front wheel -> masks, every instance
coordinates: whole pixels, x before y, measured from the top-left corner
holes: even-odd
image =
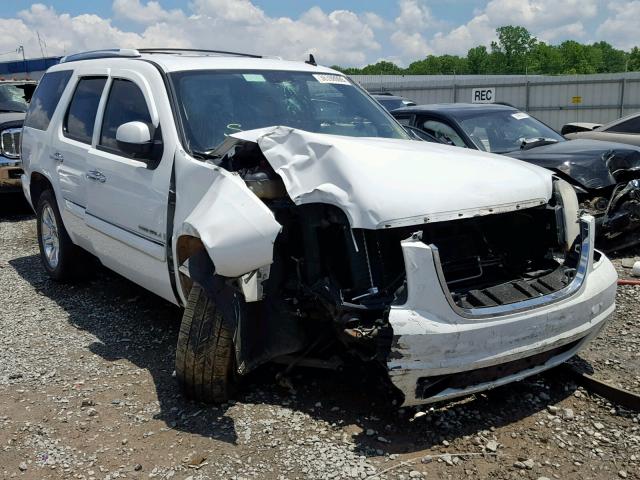
[[[178,338],[176,354],[176,376],[187,396],[195,400],[210,403],[222,403],[228,400],[235,386],[235,353],[232,330],[223,317],[221,310],[199,285],[194,284],[190,292],[183,316]]]

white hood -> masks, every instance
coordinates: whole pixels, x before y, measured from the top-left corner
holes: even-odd
[[[296,204],[322,203],[335,205],[345,212],[353,228],[377,229],[434,222],[516,210],[546,203],[552,195],[552,175],[550,171],[510,158],[467,149],[411,140],[351,137],[312,133],[285,127],[270,127],[263,129],[241,132],[232,137],[257,144],[273,168],[282,178],[288,194]]]

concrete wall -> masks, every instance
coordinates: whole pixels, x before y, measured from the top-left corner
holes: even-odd
[[[351,77],[372,93],[383,92],[391,92],[408,98],[419,104],[459,102],[472,102],[472,88],[485,87],[496,87],[496,101],[509,103],[530,113],[545,123],[559,130],[563,124],[577,121],[584,122],[605,123],[630,113],[640,111],[640,71],[627,73],[588,75],[554,76],[402,76],[356,75]]]

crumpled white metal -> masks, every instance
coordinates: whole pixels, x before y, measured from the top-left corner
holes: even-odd
[[[352,228],[377,229],[449,220],[510,211],[547,203],[552,193],[552,172],[520,161],[492,154],[425,142],[409,140],[363,137],[352,137],[313,133],[282,126],[235,133],[232,137],[257,144],[277,174],[282,177],[288,194],[296,204],[321,203],[336,205],[346,213]]]

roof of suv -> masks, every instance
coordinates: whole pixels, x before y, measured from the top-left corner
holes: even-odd
[[[394,111],[394,113],[407,113],[430,112],[439,112],[451,114],[455,114],[457,112],[473,110],[476,111],[516,110],[518,109],[509,105],[494,103],[496,104],[483,104],[461,103],[443,103],[441,104],[429,104],[413,106],[403,107]]]
[[[201,52],[185,50],[172,52],[159,50],[153,53],[133,50],[129,50],[124,54],[118,54],[118,51],[104,51],[104,56],[92,58],[83,58],[84,53],[67,57],[59,64],[51,69],[55,70],[69,68],[69,65],[80,64],[90,64],[99,67],[109,66],[116,62],[125,62],[145,60],[154,62],[166,72],[197,70],[235,70],[265,70],[300,71],[314,73],[329,73],[342,75],[341,73],[326,67],[316,66],[300,61],[290,61],[274,58],[269,58],[238,54],[222,54]],[[86,52],[90,54],[103,52]]]

